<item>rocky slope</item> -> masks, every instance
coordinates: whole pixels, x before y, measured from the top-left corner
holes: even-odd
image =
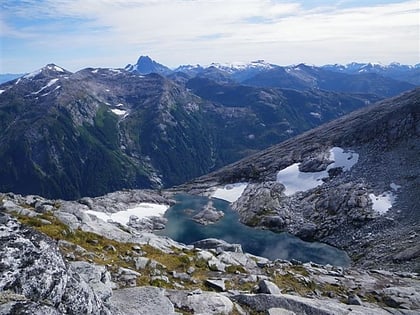
[[[124,191],[96,198],[87,198],[77,201],[48,200],[38,196],[23,196],[11,194],[0,194],[0,314],[233,314],[416,314],[420,307],[420,283],[418,275],[413,273],[324,266],[309,263],[274,261],[244,253],[239,245],[211,239],[201,241],[192,246],[187,246],[142,230],[103,221],[87,213],[89,209],[108,211],[127,208],[138,202],[171,203],[170,195],[165,196],[149,191]]]
[[[0,162],[8,167],[0,168],[0,191],[10,191],[27,194],[36,193],[44,196],[71,199],[87,196],[96,196],[123,188],[151,188],[166,187],[182,183],[302,132],[357,108],[362,107],[375,98],[368,95],[345,95],[320,91],[306,92],[272,89],[246,88],[247,94],[243,95],[244,86],[195,86],[194,90],[199,96],[173,81],[156,74],[145,76],[119,69],[85,69],[72,74],[54,64],[46,67],[0,86],[0,126]],[[220,88],[226,97],[217,94]]]
[[[227,184],[249,182],[248,186],[240,197],[232,206],[239,212],[242,222],[252,226],[266,228],[276,231],[286,231],[308,240],[318,240],[346,250],[356,265],[367,267],[385,267],[389,269],[420,271],[419,230],[419,205],[418,188],[420,187],[418,157],[420,153],[420,90],[416,89],[400,96],[360,110],[214,172],[179,188],[194,193],[208,194],[216,187]],[[307,183],[297,179],[324,173],[314,186],[290,192],[287,177],[283,183],[279,171],[286,169],[298,178],[293,180],[302,186]],[[340,147],[350,154],[343,160],[355,159],[356,163],[350,167],[328,167],[334,158],[330,153],[332,147]]]

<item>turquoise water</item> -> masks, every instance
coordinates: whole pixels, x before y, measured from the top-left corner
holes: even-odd
[[[247,226],[239,222],[237,213],[231,209],[228,202],[217,199],[212,199],[213,205],[216,209],[224,212],[225,216],[217,223],[205,226],[197,223],[190,218],[201,210],[208,202],[210,198],[190,195],[177,195],[175,198],[177,202],[164,214],[168,221],[166,228],[158,233],[167,236],[177,241],[187,244],[206,238],[215,238],[222,239],[231,243],[238,243],[242,245],[243,250],[252,254],[269,258],[270,260],[279,259],[284,259],[288,260],[295,259],[304,262],[310,261],[321,264],[329,264],[339,266],[349,266],[350,260],[348,256],[345,252],[325,244],[314,242],[305,242],[287,233],[276,233],[266,230],[255,229]]]

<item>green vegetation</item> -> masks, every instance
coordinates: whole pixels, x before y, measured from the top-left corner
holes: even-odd
[[[40,232],[41,232],[56,240],[64,240],[70,242],[70,246],[65,244],[59,248],[64,257],[72,252],[75,260],[86,261],[92,262],[101,265],[106,265],[110,272],[117,272],[120,267],[136,270],[135,263],[133,258],[140,256],[133,248],[139,245],[143,257],[149,258],[150,260],[145,269],[140,270],[141,275],[137,277],[137,286],[150,285],[169,288],[173,288],[172,283],[179,281],[171,276],[171,271],[182,272],[186,272],[190,267],[194,267],[195,270],[193,274],[194,279],[199,281],[184,283],[182,284],[187,288],[191,289],[204,288],[203,280],[206,279],[210,271],[206,264],[196,258],[194,251],[182,251],[174,247],[171,253],[166,253],[147,244],[143,245],[132,243],[119,242],[94,233],[83,231],[80,229],[73,230],[59,220],[51,213],[45,213],[35,217],[29,217],[16,214],[15,215],[21,223],[29,226]],[[152,280],[152,276],[156,271],[166,272],[169,279],[169,283],[158,279]],[[87,251],[77,251],[75,246],[79,246]],[[158,262],[156,266],[151,267],[151,261]]]

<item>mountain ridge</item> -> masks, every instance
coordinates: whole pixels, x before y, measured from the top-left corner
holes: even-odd
[[[178,184],[296,134],[378,99],[370,95],[351,95],[322,91],[296,91],[214,84],[204,88],[209,92],[201,93],[204,87],[199,85],[195,88],[197,95],[183,85],[157,74],[142,75],[122,69],[88,68],[72,73],[51,64],[1,86],[0,103],[0,120],[6,128],[0,136],[1,158],[9,167],[2,170],[2,190],[53,195],[68,198],[102,194],[115,189],[168,186]],[[229,98],[215,98],[219,90],[223,91]],[[178,160],[186,161],[180,166],[176,164]],[[234,104],[231,99],[237,97],[239,101]],[[248,97],[239,96],[246,90]],[[94,183],[101,179],[100,186]]]
[[[257,75],[263,75],[269,71],[284,71],[288,73],[299,67],[304,67],[319,71],[329,71],[338,73],[354,75],[367,74],[376,74],[380,76],[398,81],[404,81],[413,85],[411,86],[420,85],[420,64],[412,65],[404,65],[397,62],[393,62],[387,65],[369,62],[365,63],[357,62],[352,62],[344,65],[338,64],[328,64],[319,66],[315,66],[302,63],[295,65],[282,66],[266,62],[263,60],[258,60],[247,63],[242,62],[230,63],[212,63],[208,65],[181,65],[173,69],[171,69],[152,60],[149,56],[141,56],[139,60],[147,60],[144,68],[138,61],[137,66],[129,65],[125,68],[130,71],[137,71],[141,73],[149,73],[154,71],[152,67],[156,67],[155,72],[166,75],[172,75],[181,72],[191,77],[198,76],[211,69],[215,69],[232,78],[232,80],[238,83],[243,83]],[[247,82],[251,84],[252,80]]]

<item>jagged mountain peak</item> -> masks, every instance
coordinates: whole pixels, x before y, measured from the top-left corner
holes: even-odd
[[[146,74],[155,73],[163,75],[167,75],[172,73],[173,71],[167,67],[155,61],[148,56],[143,56],[143,55],[138,58],[138,59],[136,64],[132,65],[133,64],[128,64],[125,68],[125,70],[132,72],[136,72],[142,74]]]

